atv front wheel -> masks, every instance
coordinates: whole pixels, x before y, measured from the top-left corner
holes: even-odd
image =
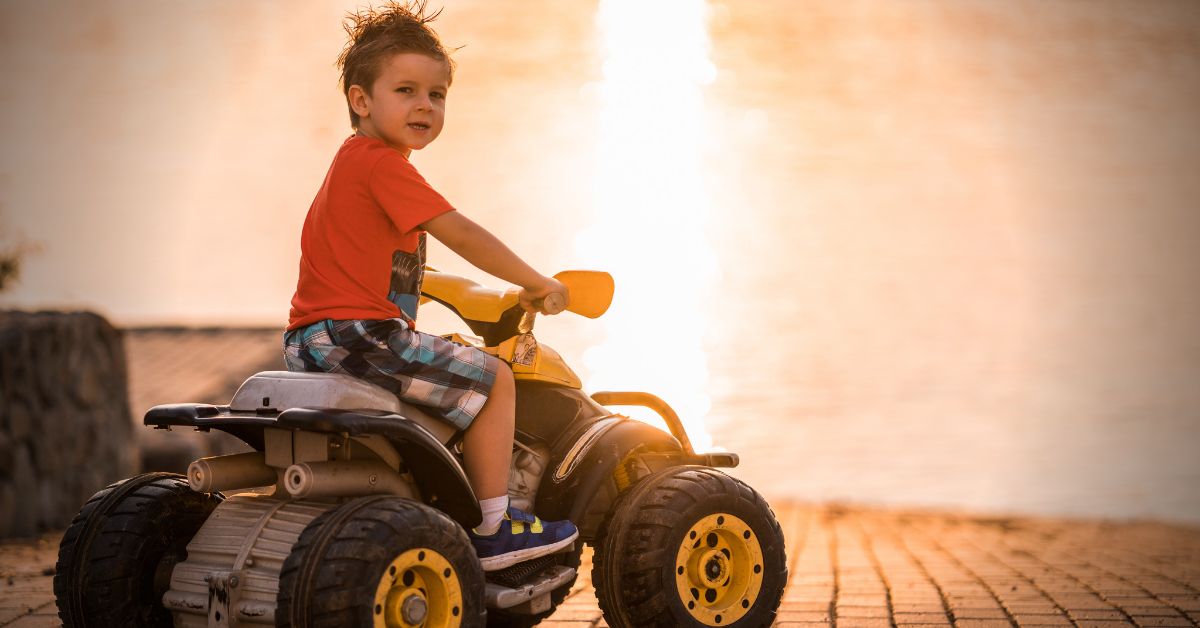
[[[113,484],[94,495],[82,508],[65,534],[61,543],[53,586],[61,620],[66,628],[153,627],[172,625],[172,614],[160,602],[169,587],[174,565],[186,558],[187,545],[223,498],[219,493],[198,493],[191,490],[185,477],[171,473],[148,473]]]
[[[281,568],[277,604],[276,626],[294,628],[312,628],[318,626],[373,626],[377,628],[483,628],[486,619],[483,570],[464,529],[441,512],[411,500],[387,495],[358,498],[317,517],[304,530]]]
[[[600,606],[611,628],[640,628],[652,626],[733,626],[737,628],[762,628],[773,624],[787,577],[783,533],[765,500],[745,484],[718,471],[703,467],[678,467],[657,472],[639,482],[620,498],[598,534],[593,581]]]

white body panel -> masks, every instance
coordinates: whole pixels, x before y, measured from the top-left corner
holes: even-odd
[[[174,567],[170,590],[163,596],[163,603],[174,615],[176,628],[257,624],[273,626],[280,570],[292,547],[310,521],[326,510],[336,505],[336,501],[282,500],[267,496],[240,494],[226,499],[213,513],[187,547],[188,558]],[[211,592],[218,587],[223,589],[219,600]],[[237,577],[236,586],[229,587],[229,576]],[[219,621],[214,615],[224,610]]]
[[[389,391],[353,376],[344,374],[279,371],[265,371],[257,374],[246,380],[235,394],[230,404],[231,411],[250,412],[267,408],[279,411],[299,407],[344,409],[348,410],[369,409],[396,413],[420,424],[443,443],[448,442],[457,431],[454,427],[428,415],[414,406],[402,401]]]

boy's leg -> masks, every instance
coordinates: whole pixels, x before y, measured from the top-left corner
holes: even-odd
[[[507,494],[515,423],[515,384],[511,369],[504,363],[498,369],[488,399],[465,432],[463,446],[465,472],[478,498],[484,516],[482,523],[468,534],[486,572],[502,569],[517,563],[561,550],[578,538],[578,530],[568,521],[544,522],[532,515],[510,507]]]
[[[467,532],[485,571],[501,569],[521,561],[556,552],[573,543],[579,532],[569,521],[545,522],[508,505],[507,493],[515,422],[515,384],[511,368],[494,356],[437,337],[411,331],[394,321],[350,321],[326,321],[289,333],[285,338],[285,353],[290,370],[339,372],[354,375],[397,393],[405,401],[440,412],[449,423],[459,426],[466,424],[463,447],[465,472],[484,513],[484,524]],[[418,380],[412,373],[427,370],[429,376]],[[449,373],[455,381],[451,386],[443,380]],[[475,405],[480,396],[487,400]]]
[[[508,491],[515,422],[515,386],[512,370],[502,362],[487,400],[477,415],[465,431],[463,445],[464,469],[478,499],[483,500],[506,496]]]

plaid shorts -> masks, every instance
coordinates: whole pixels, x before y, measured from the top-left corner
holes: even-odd
[[[411,330],[402,319],[378,320],[325,320],[284,333],[285,359],[289,370],[350,374],[387,389],[406,402],[419,406],[461,430],[466,429],[483,406],[495,381],[500,362],[495,356],[442,338]]]

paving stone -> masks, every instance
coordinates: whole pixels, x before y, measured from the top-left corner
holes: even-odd
[[[1113,610],[1084,610],[1068,609],[1071,615],[1076,621],[1087,620],[1116,621],[1125,619],[1125,615],[1119,611]]]
[[[22,617],[11,623],[5,624],[4,628],[57,628],[62,626],[62,623],[57,616],[31,615]]]
[[[57,622],[57,608],[54,603],[53,597],[39,596],[35,598],[30,598],[26,596],[0,598],[0,626],[7,628],[28,617],[52,616]]]
[[[830,606],[829,602],[802,602],[790,601],[785,597],[780,606],[780,610],[806,612],[824,612],[828,613]]]
[[[1149,606],[1130,606],[1118,604],[1119,608],[1129,615],[1168,617],[1176,617],[1180,616],[1179,611],[1164,604]]]
[[[785,592],[783,600],[787,602],[814,605],[820,608],[828,608],[831,606],[833,597],[832,593],[821,595],[798,593]]]
[[[941,623],[949,623],[948,617],[943,613],[906,613],[896,612],[894,615],[894,620],[896,624],[912,624]]]
[[[889,618],[890,612],[886,606],[874,607],[860,607],[850,606],[850,607],[836,606],[836,613],[839,620],[843,617],[882,618]]]
[[[956,619],[954,625],[958,628],[1011,628],[1012,624],[1006,619]]]
[[[1184,611],[1200,611],[1200,596],[1168,596],[1163,599],[1167,602]]]
[[[888,617],[856,617],[852,616],[844,617],[839,615],[837,622],[838,628],[891,628],[891,623]]]
[[[1064,607],[1073,610],[1109,611],[1114,609],[1113,605],[1106,602],[1095,596],[1077,596],[1056,594],[1052,597]]]
[[[1075,621],[1079,628],[1122,628],[1126,626],[1132,626],[1133,624],[1127,620],[1115,621],[1080,620],[1079,620]]]
[[[947,599],[951,608],[960,609],[999,609],[1001,604],[993,597],[972,596],[974,597],[954,597]]]
[[[590,608],[589,605],[573,605],[569,606],[565,604],[558,608],[552,618],[556,621],[585,621],[592,622],[599,618],[599,609]]]
[[[1195,625],[1186,617],[1180,616],[1169,617],[1163,616],[1143,616],[1131,615],[1134,622],[1141,626],[1146,627],[1164,626],[1165,627],[1191,626]]]
[[[1009,615],[1001,609],[979,608],[967,608],[963,609],[957,608],[952,608],[954,615],[957,619],[1007,619]]]
[[[1011,613],[1015,615],[1019,614],[1034,615],[1061,614],[1056,605],[1047,599],[1044,603],[1036,604],[1012,604],[1005,600],[1005,607]]]
[[[1060,615],[1014,615],[1014,618],[1019,626],[1057,626],[1068,627],[1073,626],[1072,622],[1066,616]]]
[[[903,604],[898,603],[893,605],[894,612],[899,613],[944,613],[945,607],[940,603]]]
[[[778,621],[805,622],[830,622],[830,612],[814,612],[792,611],[781,609],[778,613]]]

